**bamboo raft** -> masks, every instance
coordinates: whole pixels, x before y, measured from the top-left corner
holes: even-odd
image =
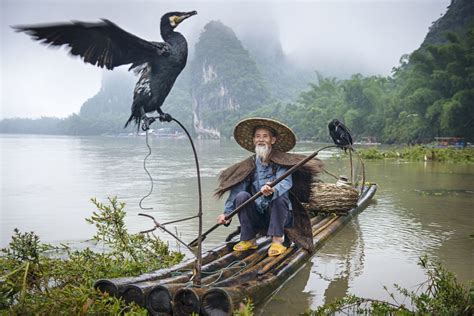
[[[232,247],[239,240],[233,240],[203,254],[200,287],[193,287],[192,282],[194,259],[187,260],[172,267],[134,277],[128,277],[98,280],[93,287],[99,290],[121,298],[128,302],[135,302],[141,306],[146,307],[150,314],[155,315],[162,314],[185,315],[195,314],[208,315],[232,315],[234,310],[238,308],[240,303],[250,298],[254,304],[258,304],[274,293],[304,265],[326,241],[366,207],[376,192],[377,186],[373,184],[369,184],[362,189],[356,206],[344,215],[328,214],[319,214],[311,219],[314,248],[312,253],[300,248],[293,244],[281,255],[276,257],[268,257],[267,252],[270,245],[271,237],[261,237],[257,239],[258,249],[241,252],[232,251]]]

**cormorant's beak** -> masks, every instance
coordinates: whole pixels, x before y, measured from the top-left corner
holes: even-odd
[[[197,15],[197,11],[192,11],[185,13],[177,18],[176,21],[177,24],[179,24],[186,19],[194,15]]]

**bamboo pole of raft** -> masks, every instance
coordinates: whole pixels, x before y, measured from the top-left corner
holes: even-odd
[[[243,300],[250,298],[254,304],[257,304],[273,293],[279,287],[302,267],[312,255],[307,251],[303,249],[299,249],[279,263],[272,271],[252,280],[241,282],[239,285],[234,282],[221,282],[214,287],[208,290],[202,295],[201,302],[201,313],[204,315],[231,315]],[[365,208],[376,190],[376,186],[372,185],[364,191],[364,194],[359,201],[358,206],[348,213],[348,215],[339,217],[328,224],[324,230],[319,231],[313,239],[314,245],[314,250],[319,249],[330,236],[334,234]]]
[[[281,255],[274,257],[272,257],[272,260],[271,260],[266,264],[258,270],[258,275],[262,275],[266,273],[270,270],[280,262],[287,258],[288,256],[292,254],[295,249],[294,247],[288,247]]]
[[[144,307],[147,303],[146,298],[153,289],[162,285],[170,284],[183,283],[189,282],[193,274],[191,270],[179,275],[160,280],[150,281],[133,284],[130,284],[124,287],[123,292],[120,296],[126,303],[134,302],[140,306]]]
[[[178,290],[182,288],[186,287],[186,284],[179,283],[177,284],[165,284],[154,287],[147,297],[146,304],[147,309],[151,315],[171,314],[173,306],[172,301],[173,297]]]
[[[327,223],[331,218],[330,217],[326,217],[321,220],[321,221],[316,224],[312,226],[312,232],[314,236],[314,232],[321,227]]]
[[[123,298],[126,302],[134,302],[141,306],[147,305],[148,298],[153,291],[155,287],[166,284],[177,283],[185,283],[190,281],[193,275],[192,268],[192,261],[190,266],[178,275],[174,276],[170,275],[169,277],[156,280],[124,285],[119,296]],[[234,261],[243,261],[244,263],[251,260],[256,254],[253,250],[243,251],[244,252],[233,251],[202,266],[202,273],[208,274],[226,267]],[[261,249],[267,249],[271,239],[266,237],[257,238],[257,246]],[[173,272],[178,273],[181,271],[175,269]],[[226,275],[230,275],[230,273],[226,273]],[[207,283],[211,282],[206,280]],[[248,256],[251,259],[247,259]]]
[[[99,290],[104,293],[106,292],[110,294],[110,295],[119,296],[127,285],[143,282],[157,280],[169,277],[173,273],[180,270],[192,269],[194,265],[195,259],[192,258],[166,269],[162,269],[134,277],[125,277],[109,279],[102,279],[95,281],[94,288]],[[227,243],[207,252],[202,259],[204,265],[215,260],[232,251],[232,248],[235,243]]]
[[[185,283],[190,281],[193,274],[192,267],[186,271],[181,272],[181,274],[162,279],[125,285],[122,292],[120,295],[126,302],[135,302],[141,306],[145,306],[146,302],[145,299],[152,290],[157,286],[173,283]],[[237,252],[234,251],[222,257],[207,264],[202,267],[202,272],[210,272],[218,270],[234,261],[243,259],[247,256],[251,255],[253,251]],[[174,271],[178,273],[180,271]]]
[[[175,287],[175,284],[163,284],[154,286],[146,295],[146,306],[151,314],[160,313],[169,308],[167,307],[172,305],[171,300],[178,287]],[[271,243],[268,242],[262,243],[260,248],[247,256],[241,261],[245,268],[254,266],[268,255],[266,254]],[[226,278],[236,273],[235,269],[229,268],[231,269],[224,269],[220,274],[218,269],[214,271],[214,274],[201,279],[202,285],[208,286],[214,282],[222,278]],[[203,273],[207,272],[204,270],[212,270],[210,269],[204,269],[208,267],[203,267]],[[181,284],[181,288],[185,286]]]
[[[268,256],[268,250],[270,246],[270,243],[268,243],[240,262],[243,267],[241,267],[241,271],[239,275],[248,271],[254,267]],[[215,283],[222,279],[226,279],[236,274],[236,268],[225,269],[219,273],[214,274],[202,279],[204,285],[209,285]]]
[[[200,298],[206,290],[205,288],[182,288],[177,290],[173,298],[173,302],[172,307],[173,315],[181,316],[187,316],[193,314],[199,315],[200,311]]]
[[[320,227],[315,227],[312,231],[312,233],[313,237],[314,237],[329,226],[330,225],[340,217],[338,216],[332,216],[332,218],[328,218],[328,220],[324,222],[325,223],[321,225],[317,225]]]

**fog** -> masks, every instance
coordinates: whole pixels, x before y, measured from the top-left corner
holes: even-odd
[[[445,13],[450,0],[378,1],[316,1],[312,2],[268,1],[217,2],[199,1],[95,1],[65,0],[45,1],[1,0],[1,103],[0,118],[23,117],[37,118],[43,116],[65,117],[78,111],[83,103],[99,91],[102,74],[104,70],[82,62],[79,58],[69,56],[66,49],[49,49],[22,33],[17,33],[9,27],[15,25],[66,21],[73,20],[96,21],[102,18],[110,19],[124,29],[146,40],[162,41],[159,32],[159,21],[162,14],[169,11],[184,11],[197,10],[199,14],[182,23],[177,30],[187,37],[191,52],[204,25],[211,20],[219,20],[234,29],[239,37],[252,36],[262,37],[262,45],[268,45],[278,38],[285,54],[296,66],[320,72],[327,76],[346,77],[351,74],[360,73],[367,75],[389,75],[393,66],[397,66],[401,56],[418,48],[433,22]],[[121,66],[117,70],[125,71],[128,66]]]

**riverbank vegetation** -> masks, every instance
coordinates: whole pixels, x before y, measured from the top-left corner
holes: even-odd
[[[315,310],[309,311],[304,315],[310,316],[323,315],[333,315],[337,313],[341,313],[349,315],[427,315],[471,315],[474,311],[474,283],[471,283],[470,290],[466,290],[457,280],[453,273],[448,271],[438,262],[430,260],[425,256],[419,259],[419,264],[425,272],[427,279],[421,284],[414,291],[403,288],[396,284],[394,286],[397,292],[401,295],[402,299],[396,299],[396,295],[384,287],[384,290],[388,292],[393,302],[389,302],[366,298],[362,298],[352,295],[347,296],[324,305]]]
[[[126,312],[135,315],[148,315],[145,309],[133,304],[127,305],[121,300],[94,290],[93,285],[97,279],[136,275],[170,266],[180,261],[184,255],[169,250],[168,245],[151,234],[128,233],[124,222],[125,214],[125,204],[118,202],[116,198],[110,198],[107,204],[92,200],[97,209],[87,221],[96,227],[97,231],[92,240],[101,251],[94,250],[89,247],[77,251],[65,245],[55,246],[41,242],[39,236],[31,232],[22,232],[15,230],[8,248],[1,249],[0,256],[0,314],[33,314],[50,315],[67,313],[76,315],[95,314],[120,314]]]
[[[474,148],[471,147],[462,149],[448,148],[432,148],[424,146],[411,146],[398,149],[387,149],[367,148],[358,150],[358,152],[363,159],[377,160],[378,159],[401,159],[411,161],[430,161],[456,163],[474,163]]]

